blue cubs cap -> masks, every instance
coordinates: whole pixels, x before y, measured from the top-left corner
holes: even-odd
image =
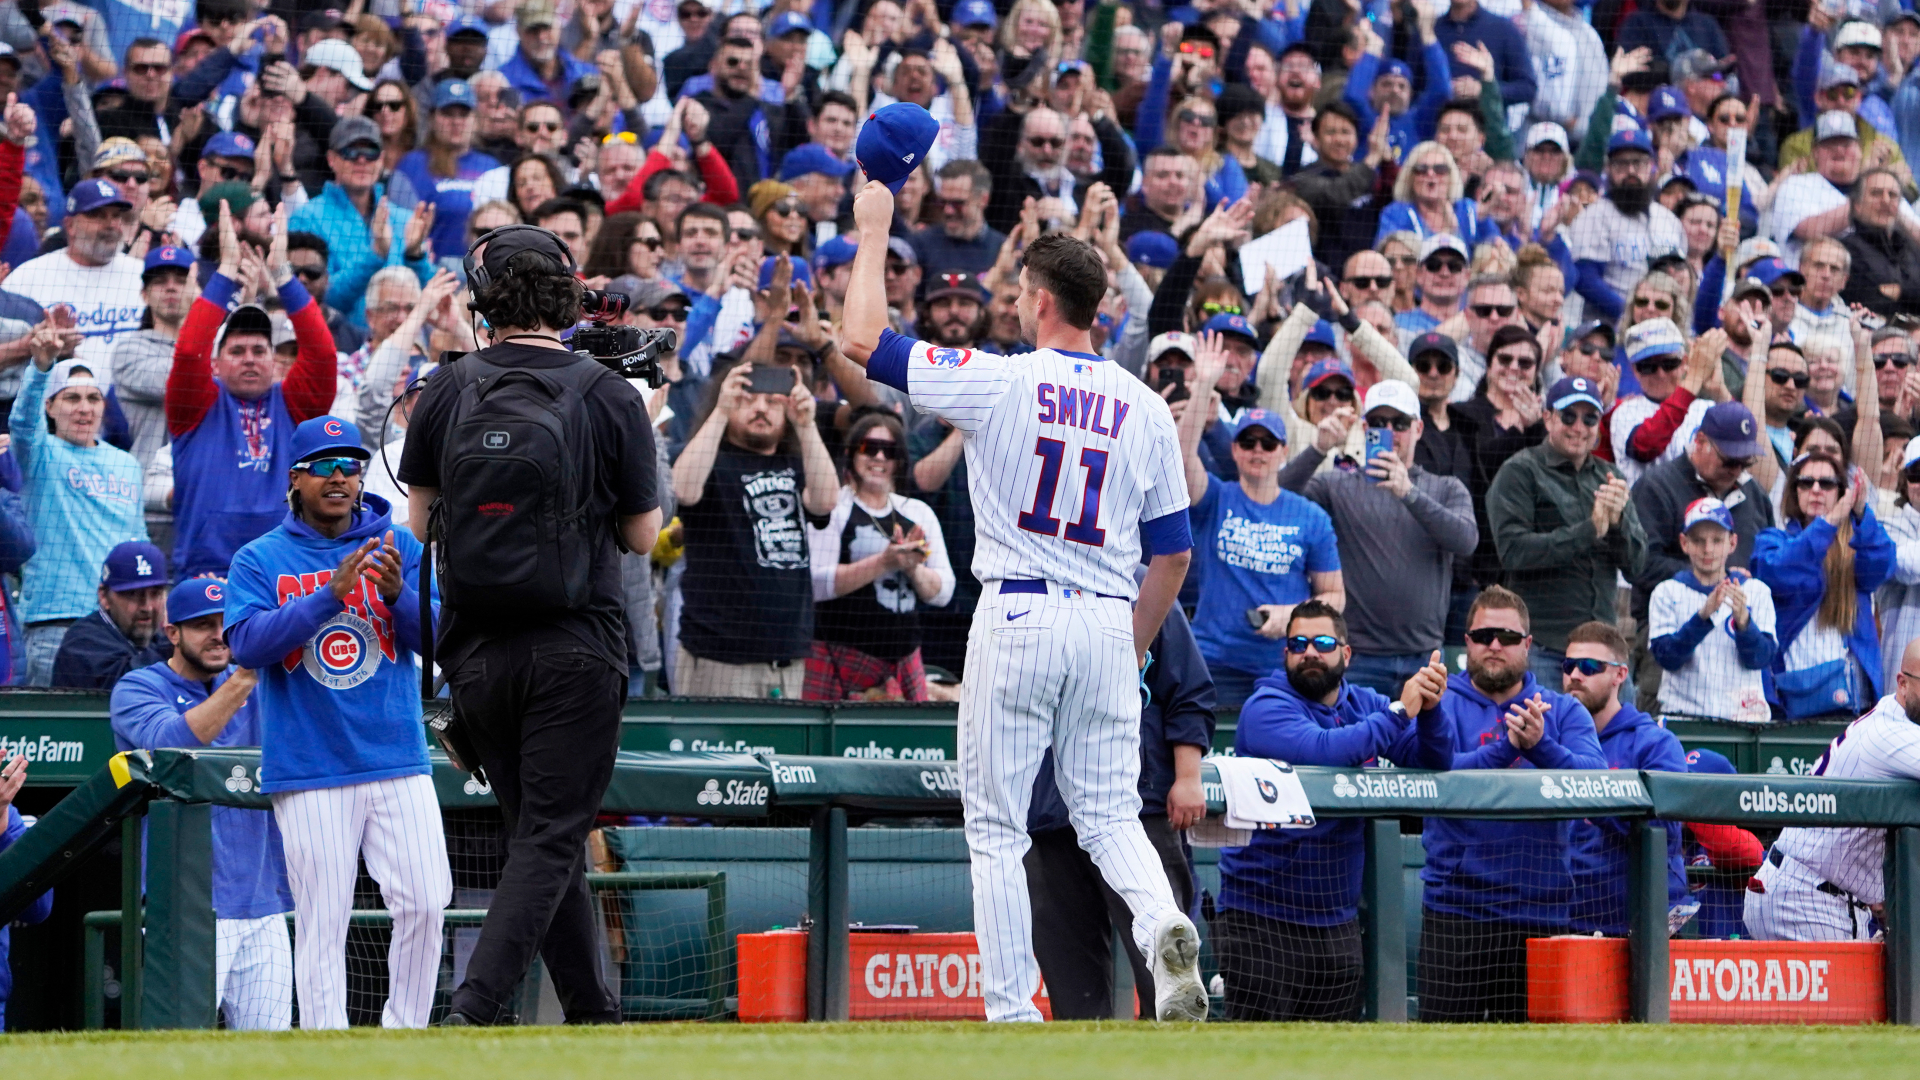
[[[201,152],[201,157],[237,157],[252,158],[255,152],[255,142],[243,133],[224,131],[216,134],[207,141]]]
[[[780,164],[777,180],[785,181],[813,173],[820,173],[835,179],[843,178],[855,170],[855,164],[836,158],[829,149],[818,143],[809,142],[795,148],[784,156]]]
[[[210,614],[223,613],[225,606],[225,583],[218,578],[200,577],[184,580],[169,592],[167,600],[167,622],[172,625],[179,625]]]
[[[1257,347],[1259,343],[1257,335],[1244,315],[1221,313],[1210,317],[1202,328],[1202,332],[1212,332],[1241,338]]]
[[[326,456],[342,456],[368,460],[372,456],[363,446],[359,429],[351,422],[329,414],[303,421],[294,431],[292,449],[295,464]]]
[[[1732,762],[1722,754],[1710,749],[1696,749],[1686,752],[1686,761],[1689,773],[1734,775],[1739,772]]]
[[[852,261],[859,246],[844,236],[836,236],[816,247],[813,265],[815,272],[846,264]]]
[[[1337,350],[1337,344],[1333,330],[1332,324],[1325,320],[1317,320],[1303,339],[1302,344],[1313,343],[1322,345],[1329,349]]]
[[[1749,268],[1748,275],[1758,279],[1770,288],[1783,277],[1795,278],[1797,283],[1804,283],[1804,277],[1786,265],[1782,259],[1771,257],[1756,262]]]
[[[992,0],[961,0],[953,6],[951,19],[952,23],[959,26],[984,26],[992,28],[997,26],[997,13]]]
[[[144,260],[143,281],[156,270],[170,268],[191,272],[195,264],[195,257],[188,249],[175,245],[165,245],[150,249]]]
[[[1580,377],[1563,377],[1552,386],[1547,397],[1548,406],[1556,412],[1581,402],[1593,405],[1595,409],[1604,412],[1598,389],[1590,380]]]
[[[1705,522],[1718,525],[1729,532],[1733,532],[1735,528],[1731,512],[1721,500],[1713,497],[1704,497],[1693,501],[1686,506],[1683,515],[1682,533],[1689,531],[1694,525]]]
[[[1249,429],[1257,427],[1268,431],[1284,445],[1287,441],[1286,425],[1281,415],[1274,411],[1262,408],[1250,408],[1245,410],[1231,426],[1229,437],[1235,439]]]
[[[1691,110],[1684,97],[1678,89],[1670,85],[1663,85],[1654,90],[1649,101],[1648,120],[1655,123],[1670,117],[1691,117]]]
[[[813,285],[813,277],[805,259],[790,257],[793,283],[804,283],[810,290]],[[763,290],[771,288],[776,266],[776,256],[765,256],[760,267],[757,288]]]
[[[1750,459],[1760,455],[1759,426],[1750,410],[1738,400],[1715,404],[1705,412],[1698,430],[1708,437],[1722,457],[1731,460]]]
[[[438,110],[450,107],[460,107],[471,109],[475,106],[475,96],[469,84],[465,79],[445,79],[437,84],[433,93],[432,108]]]
[[[1412,73],[1409,65],[1400,60],[1394,59],[1382,63],[1377,71],[1375,78],[1376,83],[1381,78],[1389,76],[1398,76],[1412,83]]]
[[[1143,231],[1133,235],[1126,244],[1127,259],[1134,264],[1163,269],[1170,267],[1178,256],[1178,244],[1174,237],[1162,231]]]
[[[101,584],[110,591],[119,592],[135,589],[166,585],[168,581],[167,562],[159,548],[148,541],[127,541],[119,544],[110,551],[106,559]]]
[[[116,185],[106,179],[91,179],[78,182],[68,194],[67,209],[68,214],[82,214],[113,205],[130,208],[132,204]]]
[[[871,115],[860,129],[855,148],[855,159],[868,179],[881,182],[897,195],[908,176],[923,162],[939,131],[939,123],[921,106],[907,101],[886,106]]]
[[[1347,364],[1336,357],[1330,357],[1311,364],[1307,369],[1302,381],[1302,389],[1310,389],[1329,379],[1338,377],[1346,379],[1350,385],[1356,385],[1352,370]]]
[[[807,16],[789,10],[774,19],[766,35],[770,38],[780,38],[794,32],[812,33],[814,25]]]
[[[1653,146],[1649,135],[1643,128],[1635,127],[1629,130],[1615,132],[1608,141],[1607,156],[1624,151],[1638,151],[1653,155]]]

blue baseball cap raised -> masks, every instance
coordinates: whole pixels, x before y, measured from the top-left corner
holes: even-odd
[[[777,179],[784,182],[804,175],[819,173],[835,179],[843,178],[855,170],[855,165],[835,157],[831,151],[823,145],[810,142],[796,147],[785,155],[781,161]]]
[[[225,605],[225,584],[219,578],[202,577],[183,580],[168,593],[167,603],[168,624],[179,625],[210,614],[223,613]]]
[[[147,541],[126,541],[115,546],[109,553],[105,561],[101,585],[110,591],[119,592],[168,584],[167,560],[157,546]]]
[[[360,432],[353,422],[329,414],[306,420],[295,429],[292,442],[293,462],[297,464],[325,456],[341,456],[369,460],[371,455],[363,446]]]
[[[861,128],[856,142],[855,159],[868,179],[879,181],[897,194],[907,178],[923,162],[939,131],[939,123],[921,106],[908,102],[900,102],[887,106],[872,114]]]

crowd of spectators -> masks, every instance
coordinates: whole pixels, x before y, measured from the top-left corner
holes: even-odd
[[[170,655],[164,585],[226,574],[235,551],[284,519],[293,428],[325,414],[355,422],[373,459],[364,480],[406,516],[389,468],[421,379],[477,342],[460,257],[487,229],[524,221],[559,233],[588,283],[632,298],[623,321],[680,335],[646,404],[658,429],[667,524],[655,549],[626,557],[632,694],[918,701],[957,695],[978,584],[964,435],[863,376],[837,346],[851,260],[860,243],[882,244],[895,328],[949,351],[1019,353],[1021,251],[1044,232],[1069,231],[1096,247],[1109,273],[1094,344],[1168,401],[1176,419],[1197,552],[1181,600],[1218,704],[1258,719],[1281,683],[1319,687],[1321,729],[1369,715],[1332,685],[1398,700],[1444,649],[1465,649],[1447,689],[1455,749],[1395,732],[1341,746],[1333,763],[1401,758],[1472,768],[1493,741],[1537,763],[1595,767],[1655,753],[1643,717],[1768,721],[1859,714],[1886,693],[1920,612],[1920,185],[1920,15],[1896,2],[1822,1],[1804,10],[1700,0],[1582,6],[1572,0],[1339,0],[1132,5],[980,0],[642,4],[629,0],[375,1],[368,12],[203,0],[130,20],[116,4],[0,20],[0,228],[0,393],[11,435],[0,457],[0,544],[9,682],[97,688]],[[871,112],[898,101],[925,106],[940,128],[885,237],[853,233],[854,140]],[[1487,939],[1455,931],[1444,887],[1427,909],[1436,964]],[[1428,846],[1570,841],[1460,826]],[[1436,987],[1436,1009],[1495,1016],[1508,1005]],[[1507,922],[1531,933],[1554,898],[1521,891]],[[1262,899],[1237,909],[1284,922],[1304,909]],[[1246,1015],[1289,1011],[1273,988]],[[1550,925],[1612,926],[1609,912]]]

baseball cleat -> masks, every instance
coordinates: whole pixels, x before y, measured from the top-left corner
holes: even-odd
[[[1176,914],[1163,920],[1156,929],[1152,961],[1152,973],[1156,990],[1156,1019],[1165,1022],[1201,1022],[1207,1019],[1209,1008],[1208,996],[1199,978],[1198,963],[1199,942],[1196,927],[1186,915]]]

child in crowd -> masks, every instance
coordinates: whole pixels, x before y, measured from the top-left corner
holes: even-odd
[[[1651,652],[1665,672],[1658,699],[1660,713],[1751,722],[1771,720],[1761,675],[1776,652],[1775,614],[1770,587],[1739,568],[1725,565],[1737,542],[1732,514],[1720,500],[1709,497],[1696,500],[1685,509],[1680,543],[1691,565],[1655,588],[1650,599],[1648,622]]]

